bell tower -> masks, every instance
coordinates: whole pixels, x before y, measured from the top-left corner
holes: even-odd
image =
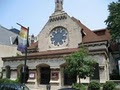
[[[64,10],[63,9],[63,0],[55,0],[55,12],[60,11]]]

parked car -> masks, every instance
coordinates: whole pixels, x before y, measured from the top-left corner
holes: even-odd
[[[15,84],[5,83],[1,83],[0,86],[0,90],[30,90],[26,85],[20,84]]]
[[[61,89],[58,90],[77,90],[79,89],[69,88],[63,88]]]

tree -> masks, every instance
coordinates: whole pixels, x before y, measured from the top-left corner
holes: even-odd
[[[79,51],[75,52],[70,55],[65,57],[65,58],[67,65],[65,71],[70,74],[70,75],[75,74],[77,75],[79,79],[79,84],[80,82],[80,78],[84,78],[85,80],[85,78],[93,75],[94,67],[93,67],[96,63],[93,59],[89,57],[87,49],[84,49],[86,48],[82,46]]]
[[[105,21],[106,24],[108,29],[109,29],[113,39],[114,39],[119,36],[120,36],[120,2],[119,1],[117,2],[113,2],[109,4],[111,5],[108,5],[108,7],[109,15]]]

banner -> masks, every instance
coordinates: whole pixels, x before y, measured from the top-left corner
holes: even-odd
[[[18,42],[18,48],[17,49],[22,52],[26,52],[25,51],[27,47],[27,42],[28,40],[27,39],[28,35],[27,37],[28,31],[28,29],[24,27],[21,26],[21,30],[19,34],[18,40],[19,44]]]

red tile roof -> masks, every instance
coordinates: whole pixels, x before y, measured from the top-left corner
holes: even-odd
[[[111,38],[110,31],[106,29],[102,29],[98,30],[94,30],[93,32],[99,36],[102,40],[109,40],[110,42]]]
[[[110,40],[110,35],[107,30],[104,36],[99,36],[95,33],[93,32],[95,31],[92,31],[84,25],[78,20],[76,18],[72,17],[71,19],[77,23],[83,30],[83,31],[86,35],[83,37],[83,41],[81,42],[86,43],[93,42],[105,40]]]

